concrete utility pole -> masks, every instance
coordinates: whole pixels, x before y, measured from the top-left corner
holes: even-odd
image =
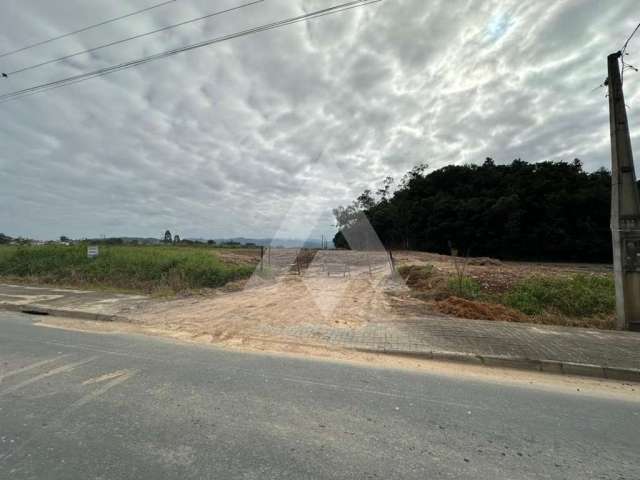
[[[612,214],[611,219],[616,297],[617,328],[621,330],[626,329],[640,331],[640,199],[637,186],[625,103],[622,86],[619,61],[622,53],[618,52],[608,56],[608,79],[612,161]]]

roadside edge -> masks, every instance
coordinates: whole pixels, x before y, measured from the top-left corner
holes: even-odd
[[[105,314],[82,311],[52,308],[47,306],[32,304],[18,304],[0,303],[0,310],[10,311],[31,314],[63,317],[86,320],[107,322],[120,321],[127,321],[127,318],[114,315]]]

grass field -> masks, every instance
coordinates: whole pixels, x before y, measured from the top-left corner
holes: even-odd
[[[599,276],[575,275],[563,278],[532,277],[518,283],[501,299],[503,303],[528,315],[541,315],[549,311],[572,317],[588,317],[612,314],[615,309],[615,288],[612,276]]]
[[[93,259],[87,258],[86,246],[47,245],[43,246],[0,246],[0,276],[7,278],[24,279],[30,282],[87,287],[99,287],[150,293],[176,293],[194,289],[221,287],[231,281],[248,278],[256,267],[250,262],[225,262],[216,249],[195,247],[151,246],[101,246],[99,258]]]

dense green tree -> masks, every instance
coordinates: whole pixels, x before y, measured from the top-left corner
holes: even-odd
[[[389,247],[414,249],[448,254],[451,246],[475,256],[489,256],[508,259],[571,261],[611,261],[610,204],[611,174],[603,169],[591,173],[585,172],[581,161],[528,163],[518,158],[508,165],[497,165],[490,157],[481,165],[449,166],[426,174],[426,165],[417,166],[404,176],[396,192],[390,193],[391,180],[387,179],[375,199],[368,189],[351,205],[333,210],[340,230],[334,241],[336,247],[347,248],[346,241],[358,227],[364,213],[383,243]]]

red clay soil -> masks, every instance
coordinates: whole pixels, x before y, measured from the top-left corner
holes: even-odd
[[[527,316],[511,308],[501,305],[468,300],[453,296],[443,300],[434,302],[434,307],[438,312],[460,318],[497,321],[518,322],[526,322],[530,321]]]

